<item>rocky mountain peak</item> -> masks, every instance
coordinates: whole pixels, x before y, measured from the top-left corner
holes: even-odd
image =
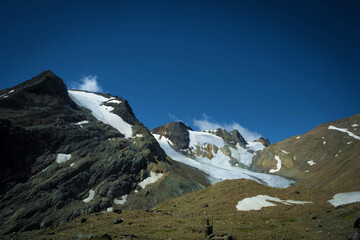
[[[60,100],[61,102],[71,106],[73,108],[77,107],[69,97],[67,92],[67,88],[62,79],[49,70],[47,70],[29,80],[17,85],[10,89],[5,89],[0,91],[0,107],[17,108],[23,108],[30,104],[33,105],[43,105],[48,96],[54,97]]]
[[[229,132],[224,129],[219,128],[215,131],[215,135],[220,137],[228,144],[232,146],[236,146],[239,143],[241,147],[245,147],[246,146],[246,142],[245,140],[239,132],[235,129],[229,133]]]
[[[189,138],[189,134],[188,130],[192,130],[192,128],[186,125],[182,122],[171,122],[164,125],[151,130],[152,133],[157,134],[158,134],[167,138],[170,139],[176,149],[187,149],[189,145],[190,140]]]
[[[266,147],[267,147],[271,144],[269,140],[267,138],[261,137],[258,139],[254,141],[256,142],[260,142],[261,143]]]

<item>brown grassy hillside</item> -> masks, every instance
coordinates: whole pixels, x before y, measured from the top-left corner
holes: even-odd
[[[85,216],[86,222],[81,223],[81,217],[54,228],[27,232],[12,236],[16,239],[78,239],[78,236],[86,236],[101,237],[105,232],[115,239],[129,239],[137,237],[141,239],[204,239],[204,232],[205,218],[209,218],[214,227],[214,232],[231,234],[236,239],[347,239],[352,236],[352,224],[360,213],[360,204],[352,204],[335,208],[326,201],[333,197],[334,192],[293,187],[286,189],[277,189],[264,186],[249,180],[233,180],[222,182],[198,191],[169,200],[147,211],[137,210],[125,210],[120,214],[114,213],[92,214]],[[314,203],[302,205],[285,205],[280,203],[276,206],[264,208],[258,211],[237,211],[236,206],[239,200],[247,197],[251,197],[262,194],[280,198],[304,201],[310,201]],[[118,224],[113,224],[114,220],[122,218],[123,222]],[[9,235],[7,239],[12,239]]]

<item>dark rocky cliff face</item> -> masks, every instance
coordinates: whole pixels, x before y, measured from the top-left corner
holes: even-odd
[[[134,195],[135,191],[144,196],[141,200],[128,201],[124,206],[131,207],[147,208],[168,198],[204,187],[208,183],[201,176],[190,178],[186,175],[197,176],[193,169],[184,173],[174,170],[174,163],[169,159],[145,126],[137,120],[128,102],[118,97],[116,99],[121,100],[121,104],[108,104],[114,108],[112,112],[120,116],[123,120],[132,125],[133,137],[128,138],[112,127],[97,120],[88,109],[80,108],[69,98],[67,90],[62,80],[50,71],[46,71],[30,80],[11,88],[0,91],[0,234],[29,230],[57,225],[86,213],[103,211],[111,207],[124,207],[115,205],[114,200],[125,195]],[[163,174],[161,179],[148,190],[138,188],[138,183],[150,175],[150,171]],[[94,191],[94,198],[87,202],[82,201],[89,196],[90,190]],[[68,160],[63,162],[56,161],[59,156],[70,156]],[[157,195],[158,189],[168,189],[168,194]],[[86,124],[78,123],[87,120]]]

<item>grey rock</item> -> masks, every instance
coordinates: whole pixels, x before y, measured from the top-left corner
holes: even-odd
[[[112,240],[112,238],[109,234],[105,233],[102,235],[101,236],[102,239]]]
[[[261,143],[266,147],[267,147],[271,144],[269,140],[267,138],[261,137],[258,139],[254,141],[256,142],[260,142]]]
[[[152,133],[158,134],[167,138],[170,139],[176,149],[187,149],[189,145],[190,140],[189,138],[189,134],[188,130],[193,130],[188,126],[186,125],[182,122],[171,122],[169,123],[151,130]]]
[[[113,224],[119,224],[123,222],[123,219],[118,218],[114,220]]]

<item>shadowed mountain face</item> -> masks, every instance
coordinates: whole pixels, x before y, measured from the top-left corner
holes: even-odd
[[[86,97],[84,104],[97,99],[103,99],[96,109],[90,109],[76,103],[69,97],[68,91],[62,80],[50,71],[46,71],[30,80],[11,88],[0,91],[0,234],[47,227],[61,223],[90,212],[109,211],[111,207],[124,208],[129,207],[148,208],[170,197],[173,197],[208,186],[207,180],[197,171],[170,160],[146,127],[136,119],[128,102],[116,96],[74,91],[73,94],[80,93]],[[111,125],[113,117],[122,120],[120,125],[115,121],[116,126]],[[108,120],[99,118],[96,111],[108,117]],[[130,132],[121,132],[126,125]],[[135,193],[142,197],[136,198]]]
[[[323,124],[302,135],[292,137],[271,145],[258,153],[253,159],[252,170],[263,172],[268,172],[272,169],[276,169],[276,165],[280,159],[281,167],[279,171],[274,173],[283,176],[293,178],[297,181],[297,185],[312,188],[327,188],[342,191],[352,191],[359,190],[358,184],[354,184],[354,179],[359,179],[360,175],[360,113],[354,116]],[[279,160],[275,159],[276,155]]]

